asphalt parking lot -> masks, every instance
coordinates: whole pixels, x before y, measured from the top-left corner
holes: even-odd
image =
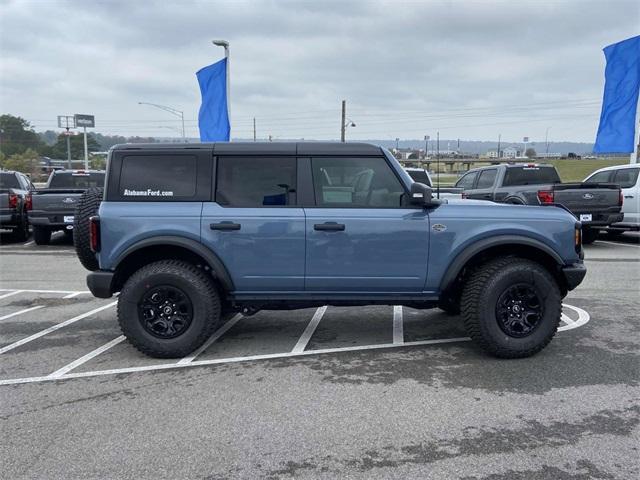
[[[196,355],[177,361],[157,360],[142,356],[121,337],[115,318],[114,299],[96,299],[87,293],[82,269],[67,238],[59,233],[48,247],[3,241],[0,250],[0,415],[3,437],[0,447],[0,467],[5,478],[405,478],[525,479],[638,478],[640,433],[639,377],[640,235],[626,235],[619,241],[604,239],[586,247],[587,279],[566,298],[561,332],[543,352],[530,359],[506,361],[485,356],[467,339],[460,319],[435,310],[423,311],[397,307],[323,308],[286,312],[261,312],[251,317],[234,316]]]

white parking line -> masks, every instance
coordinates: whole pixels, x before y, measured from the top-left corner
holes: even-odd
[[[220,328],[200,347],[194,352],[190,355],[181,359],[177,364],[183,365],[191,363],[193,360],[208,348],[225,333],[231,328],[243,317],[241,314],[238,314],[233,317]]]
[[[75,292],[64,296],[63,299],[68,299],[73,298],[80,295],[86,293],[90,293],[88,292]]]
[[[32,240],[30,241],[29,241],[23,244],[23,246],[28,246],[34,243],[34,241]]]
[[[122,335],[121,335],[102,346],[81,357],[56,371],[47,376],[49,377],[54,378],[59,378],[74,369],[90,360],[120,343],[126,338]]]
[[[402,306],[396,305],[393,310],[393,344],[399,345],[404,343],[403,322],[403,313]]]
[[[8,298],[8,297],[19,294],[24,292],[24,290],[12,290],[14,291],[9,291],[11,292],[3,295],[0,295],[0,299]]]
[[[54,378],[49,376],[33,377],[0,380],[0,386],[40,382],[65,380],[75,378],[82,378],[129,373],[155,371],[189,367],[214,365],[283,358],[298,357],[336,353],[373,350],[408,347],[413,346],[432,345],[465,342],[472,340],[466,337],[406,342],[401,346],[392,343],[384,344],[359,346],[312,350],[307,350],[300,352],[290,352],[249,356],[194,361],[186,364],[174,363],[143,366],[73,373]]]
[[[562,319],[568,324],[558,328],[558,331],[565,331],[577,328],[582,326],[589,322],[590,318],[589,313],[582,309],[568,304],[563,304],[563,308],[568,308],[574,311],[578,314],[578,319],[574,321],[567,316],[563,312]]]
[[[640,248],[640,245],[636,245],[624,243],[620,243],[607,241],[603,240],[597,240],[598,243],[603,243],[611,245],[619,246],[623,246],[635,248]]]
[[[85,313],[77,316],[48,328],[30,336],[18,341],[4,347],[0,348],[0,354],[2,354],[39,338],[52,332],[71,324],[90,316],[101,311],[116,305],[116,301],[113,302]]]
[[[37,310],[45,307],[43,306],[34,306],[36,307],[32,307],[15,312],[4,316],[0,317],[0,320],[3,320],[16,316],[36,310]]]
[[[64,290],[44,290],[22,289],[18,290],[12,289],[1,289],[0,287],[0,292],[11,292],[11,295],[6,295],[0,296],[0,299],[4,298],[4,297],[20,293],[41,293],[62,294],[80,294],[91,293],[88,291]]]
[[[302,335],[298,340],[291,353],[296,354],[302,353],[305,349],[312,336],[316,329],[319,323],[327,309],[327,306],[322,306],[317,309]]]

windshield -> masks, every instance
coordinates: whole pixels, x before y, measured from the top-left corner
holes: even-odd
[[[48,186],[51,189],[87,189],[91,187],[104,187],[105,176],[104,172],[78,173],[64,172],[54,174]]]
[[[6,189],[10,188],[19,189],[20,187],[17,179],[15,174],[11,173],[2,173],[0,176],[0,188]]]
[[[414,181],[415,182],[423,183],[424,184],[428,186],[432,186],[428,175],[425,170],[407,170],[407,172]]]
[[[545,184],[562,183],[554,167],[530,166],[524,166],[522,167],[514,167],[508,168],[503,182],[503,186],[533,185],[538,184]]]

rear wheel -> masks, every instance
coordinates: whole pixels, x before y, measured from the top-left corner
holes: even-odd
[[[166,260],[153,263],[141,268],[130,277],[125,284],[118,299],[118,321],[124,335],[141,352],[156,358],[180,358],[189,354],[202,345],[218,326],[221,320],[220,298],[211,278],[202,270],[189,263],[176,260]]]
[[[557,330],[560,321],[562,304],[560,290],[553,276],[541,265],[529,260],[511,257],[495,259],[480,267],[471,274],[463,289],[461,307],[465,326],[471,338],[487,352],[500,358],[520,358],[530,356],[540,351],[551,341]]]
[[[45,227],[38,226],[34,226],[33,229],[34,240],[37,245],[49,245],[51,237],[52,232],[49,228]]]
[[[99,269],[99,264],[95,254],[91,249],[90,240],[89,223],[89,219],[93,216],[97,215],[99,207],[103,197],[103,188],[97,187],[92,187],[85,191],[81,196],[78,202],[74,216],[74,227],[72,231],[73,239],[77,255],[82,265],[91,272]]]
[[[17,226],[13,232],[13,236],[16,241],[21,242],[27,240],[29,236],[29,226],[28,217],[25,211],[21,216],[22,220]]]
[[[599,231],[595,229],[589,228],[583,228],[582,231],[582,243],[585,244],[591,244],[597,239]]]

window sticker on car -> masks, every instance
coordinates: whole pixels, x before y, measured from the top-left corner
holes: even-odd
[[[165,191],[148,189],[146,190],[136,190],[124,189],[123,196],[137,196],[160,197],[167,197],[174,196],[173,191]]]

